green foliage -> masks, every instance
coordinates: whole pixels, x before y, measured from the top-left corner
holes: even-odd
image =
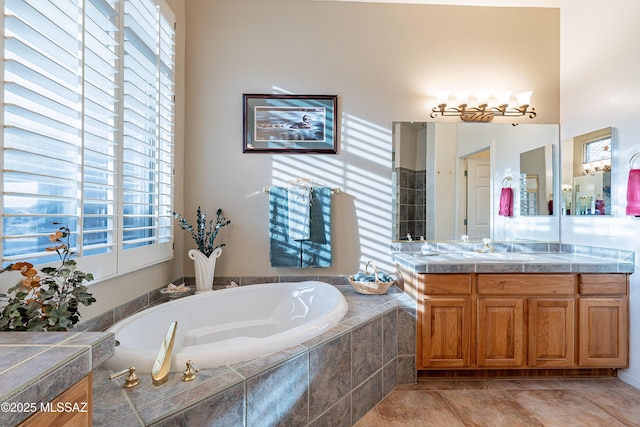
[[[70,232],[68,226],[62,226],[54,234],[50,235],[50,240],[57,245],[46,250],[50,252],[56,251],[60,259],[60,265],[56,267],[47,266],[40,269],[43,277],[39,276],[31,263],[23,262],[14,263],[1,270],[0,273],[11,270],[20,272],[24,278],[19,283],[8,290],[6,294],[0,295],[8,298],[8,304],[3,308],[0,318],[0,331],[65,331],[80,321],[80,315],[78,309],[79,304],[87,306],[96,301],[84,283],[93,280],[93,274],[85,273],[77,269],[76,262],[71,258],[76,255],[69,247]]]
[[[196,214],[196,227],[192,226],[187,220],[179,214],[172,211],[170,213],[177,219],[181,228],[189,232],[199,251],[208,257],[212,254],[215,249],[219,247],[225,246],[225,244],[214,246],[214,242],[221,228],[230,224],[230,220],[226,218],[222,217],[222,209],[218,209],[216,213],[216,220],[210,219],[207,223],[207,214],[201,210],[199,205]]]

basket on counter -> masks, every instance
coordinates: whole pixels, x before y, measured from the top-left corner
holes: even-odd
[[[380,280],[379,277],[378,271],[373,261],[367,261],[365,268],[365,275],[369,275],[368,269],[370,264],[374,271],[373,275],[374,281],[368,281],[356,280],[355,274],[348,277],[349,282],[359,294],[375,294],[380,295],[386,293],[390,286],[394,284],[396,280],[384,281]]]

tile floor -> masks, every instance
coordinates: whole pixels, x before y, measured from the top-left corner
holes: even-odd
[[[398,386],[375,407],[356,423],[355,427],[406,426],[426,427],[431,426],[485,426],[489,427],[508,426],[552,426],[565,427],[574,426],[587,427],[640,426],[640,390],[633,387],[616,378],[592,378],[588,379],[498,379],[476,380],[425,380],[412,385]]]

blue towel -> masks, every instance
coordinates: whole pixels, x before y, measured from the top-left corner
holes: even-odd
[[[309,217],[310,228],[308,240],[293,240],[289,238],[288,189],[281,187],[272,187],[269,193],[270,197],[270,261],[272,267],[329,267],[332,263],[331,237],[330,226],[331,202],[331,189],[327,187],[314,187],[311,192],[311,199]]]
[[[332,263],[331,230],[331,189],[328,187],[314,187],[311,196],[310,219],[310,236],[308,240],[301,241],[302,245],[302,254],[301,267],[330,267]]]
[[[292,240],[308,240],[310,237],[310,194],[311,192],[309,188],[301,187],[299,188],[292,188],[288,190],[288,207],[287,205],[288,215],[289,239]]]

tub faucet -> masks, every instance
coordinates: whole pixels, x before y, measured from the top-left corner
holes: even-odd
[[[477,252],[482,253],[488,253],[486,252],[494,253],[495,251],[495,246],[491,246],[491,239],[489,238],[483,238],[482,240],[483,246],[481,249],[477,250]]]
[[[151,374],[153,385],[159,385],[165,383],[168,379],[171,364],[172,354],[175,337],[177,326],[177,321],[173,321],[170,325],[163,341],[156,359],[153,366]]]

